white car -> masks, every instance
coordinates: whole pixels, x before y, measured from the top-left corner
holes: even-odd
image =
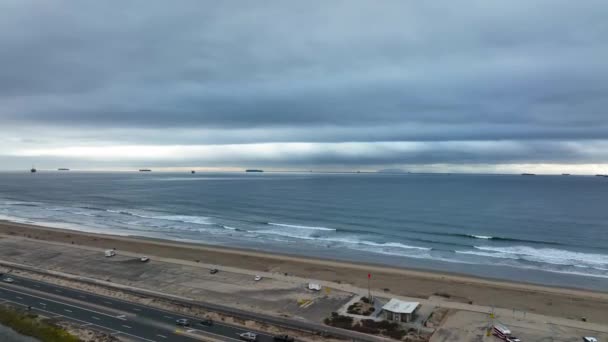
[[[262,276],[258,275],[256,275],[254,279],[255,281],[259,281],[262,280]]]
[[[142,256],[140,259],[141,262],[148,262],[150,260],[149,257],[145,256]]]
[[[239,334],[239,337],[244,340],[247,341],[256,341],[257,339],[257,334],[256,334],[252,332],[244,332],[246,333]]]
[[[5,277],[7,278],[3,278],[3,281],[7,283],[13,283],[14,281],[15,280],[9,277]]]
[[[598,342],[598,340],[594,337],[583,337],[583,341],[588,342]]]

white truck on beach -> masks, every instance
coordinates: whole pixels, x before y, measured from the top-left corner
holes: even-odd
[[[105,257],[112,257],[116,255],[115,250],[111,249],[110,250],[106,250],[105,253]]]

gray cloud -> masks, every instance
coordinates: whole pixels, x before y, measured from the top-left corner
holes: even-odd
[[[175,4],[152,1],[134,1],[119,5],[88,1],[72,2],[4,1],[0,7],[0,133],[10,138],[4,145],[5,155],[16,149],[45,146],[166,145],[239,144],[291,142],[331,143],[400,141],[437,142],[437,149],[417,157],[349,156],[338,158],[329,151],[295,161],[285,155],[279,165],[318,164],[369,165],[399,163],[506,163],[513,162],[608,163],[607,157],[585,152],[593,149],[594,141],[608,139],[608,63],[608,23],[608,5],[602,1],[554,1],[495,3],[472,1],[455,6],[453,2],[434,3],[342,1],[294,4],[282,2],[248,3],[225,1],[185,1]],[[465,152],[449,148],[454,141],[492,144],[501,140],[527,142],[519,153],[497,156],[495,151]],[[573,142],[583,145],[575,149],[563,148]],[[32,140],[19,143],[19,138]]]

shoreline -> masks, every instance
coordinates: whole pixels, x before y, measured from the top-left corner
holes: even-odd
[[[578,288],[511,281],[473,276],[467,274],[391,266],[373,263],[358,263],[335,259],[326,258],[306,257],[299,255],[275,252],[265,252],[260,250],[177,241],[141,236],[130,236],[106,234],[43,226],[0,220],[0,234],[30,236],[34,239],[68,243],[80,237],[80,244],[97,248],[103,241],[132,244],[131,248],[116,248],[128,251],[137,252],[141,244],[162,247],[187,250],[191,252],[196,252],[226,256],[252,258],[277,263],[300,263],[310,267],[315,266],[323,268],[332,267],[361,271],[365,278],[370,271],[374,279],[378,275],[390,274],[398,276],[416,277],[424,280],[474,285],[515,290],[529,291],[603,299],[608,301],[608,291],[604,292]],[[223,263],[221,257],[215,264],[263,271],[258,267],[248,267],[241,262],[236,265]],[[34,235],[36,233],[47,233],[45,238]],[[153,252],[146,254],[161,256]],[[254,266],[250,259],[249,266]],[[191,260],[183,258],[176,259]]]
[[[372,272],[371,289],[381,298],[402,297],[429,300],[433,303],[452,302],[482,306],[489,309],[493,307],[505,309],[509,312],[530,313],[579,321],[584,318],[591,322],[608,325],[608,293],[595,291],[544,286],[500,281],[457,275],[328,260],[324,260],[233,248],[211,246],[146,238],[124,237],[0,221],[0,240],[16,238],[29,240],[55,247],[95,249],[101,251],[112,248],[136,255],[145,255],[150,257],[180,262],[196,263],[230,269],[233,274],[254,274],[264,271],[270,279],[274,273],[277,278],[293,277],[303,282],[320,282],[329,288],[350,289],[354,292],[366,292],[368,284],[368,272]],[[10,254],[4,255],[3,260],[12,261],[20,259],[18,251],[14,259]],[[62,254],[54,252],[49,255],[53,258]],[[190,278],[185,272],[181,277]],[[203,286],[216,286],[211,283]],[[27,264],[27,259],[20,262]]]

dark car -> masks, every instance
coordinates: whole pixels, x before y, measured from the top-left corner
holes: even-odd
[[[275,340],[273,341],[289,342],[293,342],[296,340],[292,337],[287,335],[275,335],[273,339]]]
[[[214,274],[218,273],[218,269],[214,269],[216,268],[210,270],[210,274]]]
[[[212,326],[213,324],[213,320],[209,319],[205,319],[201,320],[199,324],[205,326]]]
[[[190,326],[190,321],[187,319],[180,319],[176,320],[176,325],[181,326],[187,327]]]

